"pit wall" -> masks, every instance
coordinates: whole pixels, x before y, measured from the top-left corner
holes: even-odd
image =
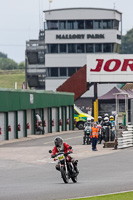
[[[74,129],[73,121],[74,117],[73,111],[74,99],[74,94],[72,93],[51,92],[33,91],[32,90],[26,91],[22,90],[18,91],[14,90],[1,90],[0,93],[0,142],[6,140],[17,139],[25,137],[32,134],[36,135],[37,134],[53,133],[56,132],[72,130]],[[40,115],[42,122],[42,131],[38,133],[36,123],[36,112]]]

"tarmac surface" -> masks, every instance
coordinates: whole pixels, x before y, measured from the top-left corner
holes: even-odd
[[[51,159],[49,153],[48,154],[49,149],[53,148],[53,142],[54,138],[58,135],[62,137],[65,136],[64,141],[68,143],[75,139],[80,139],[78,140],[82,141],[83,133],[83,131],[76,130],[74,131],[68,131],[52,133],[48,133],[44,135],[28,135],[28,137],[24,138],[8,140],[9,141],[4,141],[0,143],[0,159],[4,159],[15,160],[21,162],[36,164],[46,163],[50,163]],[[115,153],[115,152],[116,151],[111,148],[103,148],[103,144],[98,144],[98,151],[94,152],[91,149],[91,145],[82,145],[81,141],[80,144],[78,144],[74,145],[74,149],[73,156],[77,159],[79,159],[91,157],[98,156]],[[38,146],[36,142],[37,141],[37,140],[42,142]],[[45,139],[48,138],[48,141]],[[34,146],[34,142],[36,143]],[[7,148],[4,147],[9,147]]]
[[[98,151],[91,151],[91,145],[82,145],[83,135],[83,131],[75,130],[76,131],[71,131],[56,133],[49,133],[45,135],[30,135],[26,138],[4,141],[0,143],[0,175],[1,179],[0,186],[0,200],[59,200],[89,196],[95,196],[97,195],[132,190],[133,186],[133,161],[132,157],[133,153],[133,148],[129,148],[121,150],[114,150],[111,148],[103,148],[103,144],[97,144]],[[54,138],[58,135],[62,136],[63,140],[72,146],[74,152],[72,155],[74,158],[79,160],[78,167],[80,171],[78,178],[78,182],[76,184],[71,181],[67,184],[64,183],[59,172],[54,168],[56,163],[50,157],[48,150],[53,148],[54,144]]]

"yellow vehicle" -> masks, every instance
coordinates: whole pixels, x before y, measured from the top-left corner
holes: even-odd
[[[87,114],[87,113],[82,112],[75,104],[74,107],[74,120],[78,121],[77,122],[76,126],[79,130],[83,130],[84,126],[84,124],[87,120],[87,118],[92,118],[92,116]]]

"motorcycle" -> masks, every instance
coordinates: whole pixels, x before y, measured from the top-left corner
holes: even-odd
[[[101,143],[104,137],[103,136],[102,127],[99,123],[97,126],[98,129],[99,127],[98,138],[98,144],[102,144]]]
[[[103,125],[102,129],[102,133],[103,137],[102,139],[106,142],[110,141],[109,140],[109,126],[107,126]]]
[[[42,125],[42,121],[37,121],[36,123],[36,127],[37,131],[42,131],[43,129]]]
[[[43,129],[41,117],[40,118],[39,114],[36,114],[36,130],[38,134],[41,134]]]
[[[86,126],[84,130],[83,143],[83,145],[87,144],[91,144],[90,131],[90,127]]]
[[[72,163],[73,162],[68,161],[70,162],[68,162],[67,154],[68,155],[73,152],[71,152],[63,153],[65,152],[60,152],[58,153],[54,156],[52,157],[55,158],[54,161],[58,160],[58,161],[60,168],[61,176],[64,182],[64,183],[68,183],[70,178],[71,178],[74,183],[78,182],[77,181],[77,177],[78,173],[76,173],[76,172]],[[49,149],[49,153],[52,153],[51,149],[50,151]]]

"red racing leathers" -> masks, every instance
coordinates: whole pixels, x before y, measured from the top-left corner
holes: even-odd
[[[72,149],[69,149],[69,145],[67,143],[63,143],[63,149],[60,149],[64,151],[64,153],[67,153],[68,151],[72,151]],[[53,155],[54,155],[59,152],[56,146],[55,146],[52,151],[51,157]]]

